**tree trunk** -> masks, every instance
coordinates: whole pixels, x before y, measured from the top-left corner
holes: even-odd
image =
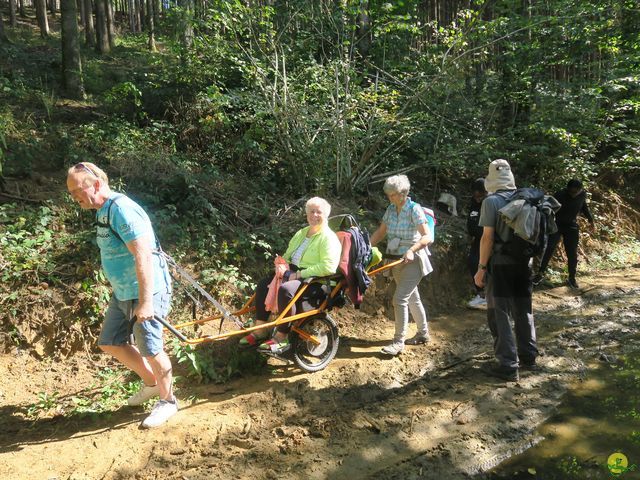
[[[79,15],[79,28],[84,28],[86,15],[85,14],[85,5],[83,0],[77,0],[76,3],[76,8]],[[61,6],[61,11],[62,9],[62,4]]]
[[[47,15],[46,4],[46,0],[35,0],[35,6],[37,22],[40,29],[41,38],[45,38],[49,36],[49,28]]]
[[[10,27],[14,28],[17,27],[17,9],[16,0],[9,0],[9,23]]]
[[[141,32],[142,30],[142,21],[141,0],[134,0],[134,4],[135,18],[136,29],[135,32]]]
[[[66,92],[70,97],[79,99],[84,98],[84,89],[83,84],[77,20],[77,13],[76,0],[61,0],[61,20],[62,54],[63,82]]]
[[[19,0],[19,14],[21,18],[25,18],[26,16],[26,14],[24,4],[24,0]]]
[[[154,9],[153,0],[147,0],[147,19],[148,37],[148,41],[149,51],[156,52],[155,34],[154,13],[153,15]]]
[[[93,5],[92,0],[81,0],[84,4],[84,10],[85,40],[85,45],[93,48],[96,44],[96,35],[94,27],[93,10]]]
[[[139,28],[139,32],[143,31],[147,22],[146,21],[146,11],[145,0],[138,0],[139,10],[140,19]]]
[[[136,31],[136,19],[135,8],[135,4],[134,0],[128,0],[129,15],[130,31],[133,33],[137,32]]]
[[[55,15],[57,12],[57,0],[49,0],[49,6],[52,16],[56,17],[55,16]]]
[[[0,42],[6,42],[9,40],[8,39],[5,33],[4,27],[4,23],[2,13],[0,10]]]
[[[105,0],[105,10],[107,18],[107,24],[108,38],[110,49],[115,49],[116,30],[114,14],[114,10],[112,0]]]
[[[159,0],[152,0],[153,6],[154,27],[159,25],[160,19],[160,8],[161,1]]]
[[[179,5],[183,7],[182,25],[181,40],[182,46],[185,51],[190,49],[192,45],[194,33],[193,28],[193,0],[179,0]]]
[[[96,0],[96,50],[102,54],[110,52],[110,47],[108,31],[106,7],[104,0]]]
[[[360,1],[360,6],[357,18],[357,37],[356,44],[358,52],[360,55],[363,62],[368,58],[369,52],[371,45],[371,21],[369,13],[369,0]]]

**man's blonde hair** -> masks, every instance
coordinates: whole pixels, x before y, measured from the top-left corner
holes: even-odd
[[[92,181],[92,179],[100,179],[107,187],[109,183],[107,174],[96,165],[90,162],[81,162],[76,164],[68,169],[67,176],[75,175],[79,177],[81,182],[86,185]]]

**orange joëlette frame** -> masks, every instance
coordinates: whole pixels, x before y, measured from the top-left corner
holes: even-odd
[[[209,335],[191,339],[185,337],[177,331],[193,325],[199,325],[222,319],[224,315],[218,315],[206,317],[201,319],[182,323],[172,326],[163,321],[162,323],[185,343],[193,345],[210,342],[224,340],[233,336],[246,334],[259,329],[270,328],[283,324],[302,320],[320,313],[324,312],[327,307],[329,300],[335,297],[345,286],[345,280],[341,279],[332,290],[331,292],[318,308],[290,316],[284,316],[306,290],[310,283],[326,278],[333,278],[331,277],[322,277],[303,283],[290,302],[278,315],[276,319],[270,322],[255,326],[218,334],[214,335]],[[232,316],[240,316],[255,310],[255,306],[251,306],[255,299],[255,292],[250,299],[236,312],[231,313]],[[375,275],[383,271],[391,268],[403,262],[403,259],[399,259],[368,272],[369,277]],[[292,329],[306,341],[312,341],[315,345],[320,342],[312,336],[297,328],[297,325],[293,325]]]

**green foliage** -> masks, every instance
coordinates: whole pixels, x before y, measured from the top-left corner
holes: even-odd
[[[127,398],[142,388],[142,382],[136,381],[128,381],[122,369],[115,369],[107,367],[98,371],[94,383],[87,389],[72,395],[63,397],[57,392],[50,393],[44,392],[38,392],[38,400],[27,408],[27,416],[34,419],[39,417],[55,415],[62,415],[66,417],[80,416],[89,414],[94,415],[111,412],[119,409],[125,402]]]
[[[78,299],[82,307],[79,312],[82,318],[87,320],[89,325],[96,325],[102,322],[106,308],[109,302],[111,295],[111,289],[108,285],[104,272],[101,269],[93,271],[91,277],[83,278],[79,285],[79,292]]]
[[[232,346],[223,356],[219,355],[221,349],[214,344],[204,344],[197,346],[187,344],[185,345],[174,339],[172,345],[173,353],[178,363],[186,365],[189,377],[196,379],[199,383],[223,383],[238,375],[256,373],[262,373],[266,365],[265,357],[257,353],[255,349],[245,350],[238,349],[236,345]]]
[[[52,270],[54,266],[51,262],[43,262],[43,258],[48,258],[45,254],[54,249],[54,233],[51,228],[53,221],[54,215],[50,207],[43,206],[35,210],[25,210],[19,212],[20,208],[15,204],[0,205],[0,263],[2,267],[2,282],[10,282],[21,279],[22,275],[36,273],[45,273]]]
[[[559,472],[563,475],[563,478],[580,478],[582,467],[577,458],[572,456],[560,459],[558,465]]]
[[[104,96],[106,106],[115,113],[119,113],[131,120],[141,120],[146,117],[146,113],[141,109],[142,105],[142,91],[133,83],[128,81],[116,85],[107,91]]]
[[[27,412],[27,416],[30,418],[36,418],[47,413],[58,405],[59,397],[59,393],[55,392],[51,394],[44,392],[38,392],[38,400],[33,404],[28,407]]]

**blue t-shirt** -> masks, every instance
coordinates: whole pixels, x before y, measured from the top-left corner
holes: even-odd
[[[113,192],[110,197],[96,213],[98,223],[97,230],[97,243],[100,249],[102,266],[108,280],[112,286],[116,298],[121,301],[136,299],[139,297],[138,284],[134,257],[129,251],[125,244],[147,234],[149,245],[152,249],[156,249],[156,238],[149,218],[144,210],[136,203],[124,195]],[[151,256],[153,260],[154,293],[171,290],[171,284],[167,265],[160,256],[155,254]],[[122,241],[116,237],[108,226],[99,226],[109,224],[120,236]],[[109,207],[113,202],[110,211],[108,220]]]

